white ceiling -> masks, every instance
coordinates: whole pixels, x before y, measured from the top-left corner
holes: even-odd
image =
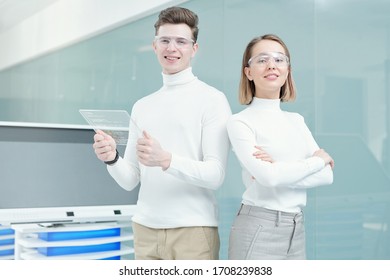
[[[44,9],[58,0],[0,0],[0,33],[1,33],[12,27],[27,18]]]

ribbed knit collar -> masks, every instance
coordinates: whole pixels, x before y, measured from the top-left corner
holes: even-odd
[[[250,105],[251,108],[261,109],[264,110],[281,111],[280,104],[280,99],[266,99],[254,97]]]
[[[164,86],[172,86],[184,84],[188,83],[196,79],[196,75],[195,77],[192,72],[192,67],[190,67],[188,68],[175,74],[168,75],[163,73],[162,74],[163,78],[163,82]]]

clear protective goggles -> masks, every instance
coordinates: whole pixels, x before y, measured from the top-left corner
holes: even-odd
[[[195,43],[195,41],[191,39],[183,38],[185,37],[173,36],[155,36],[155,41],[160,47],[167,48],[172,42],[174,46],[179,49],[184,49],[192,47]]]
[[[260,67],[264,67],[268,66],[271,61],[272,61],[275,66],[278,67],[287,67],[289,64],[289,59],[285,54],[278,52],[264,52],[252,57],[248,60],[248,66],[255,65]]]

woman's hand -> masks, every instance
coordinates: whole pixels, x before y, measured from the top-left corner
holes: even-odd
[[[318,149],[313,155],[321,158],[325,161],[325,165],[328,164],[330,165],[333,170],[334,166],[334,161],[332,157],[323,149]]]
[[[251,155],[255,156],[258,159],[272,163],[274,162],[272,158],[259,146],[254,146],[257,150]]]
[[[252,155],[257,159],[271,163],[273,163],[274,162],[272,158],[259,146],[254,146],[256,150]],[[255,177],[252,176],[252,179],[255,180]]]

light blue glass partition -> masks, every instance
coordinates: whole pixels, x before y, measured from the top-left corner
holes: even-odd
[[[321,146],[331,153],[336,162],[334,185],[308,190],[308,203],[305,210],[306,220],[308,259],[390,259],[390,16],[390,2],[381,0],[347,0],[343,1],[329,0],[193,0],[182,5],[196,11],[200,18],[199,51],[193,62],[194,73],[201,79],[226,93],[234,113],[244,108],[238,102],[237,92],[242,54],[246,45],[253,37],[267,33],[277,33],[289,46],[294,77],[298,88],[297,102],[282,105],[284,109],[301,113]],[[161,71],[151,47],[156,14],[145,18],[87,40],[0,72],[0,121],[37,122],[71,124],[86,124],[78,112],[79,108],[96,109],[124,109],[129,111],[136,100],[158,89],[161,85]],[[221,259],[227,258],[227,249],[230,226],[238,208],[243,190],[239,164],[231,152],[226,180],[218,194],[220,209]]]

